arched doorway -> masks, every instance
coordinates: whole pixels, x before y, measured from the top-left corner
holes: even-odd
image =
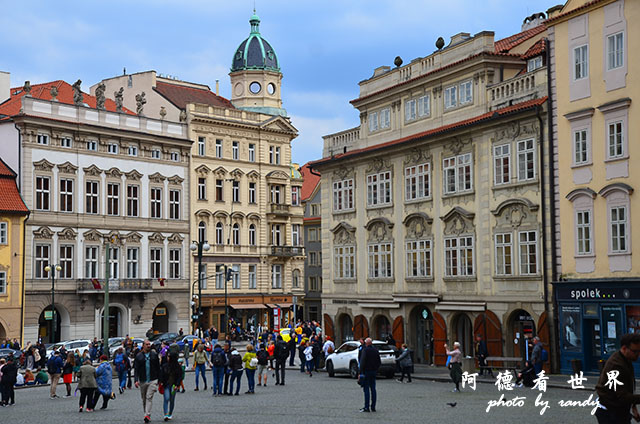
[[[374,338],[378,340],[386,341],[388,337],[392,332],[392,327],[387,317],[383,315],[380,315],[373,319],[374,334]]]
[[[340,344],[345,343],[343,342],[354,340],[353,327],[353,323],[351,317],[347,314],[343,314],[338,318],[339,326]]]
[[[531,340],[536,334],[535,322],[532,316],[524,309],[518,309],[513,312],[509,320],[510,340],[507,340],[507,346],[512,346],[513,356],[520,357],[524,360],[528,359],[529,353],[530,353],[528,347]]]
[[[434,357],[433,356],[433,340],[433,316],[427,307],[423,305],[414,308],[410,315],[411,325],[413,332],[411,341],[414,347],[416,362],[420,363],[433,364]]]
[[[369,323],[364,315],[358,315],[354,317],[354,321],[353,338],[357,340],[369,337]]]
[[[69,339],[70,318],[68,312],[62,307],[56,304],[54,313],[55,319],[52,319],[52,310],[51,305],[49,305],[43,309],[38,320],[38,336],[42,341],[44,343],[56,343]],[[52,339],[53,329],[55,324],[55,339]]]
[[[473,350],[473,329],[471,321],[469,317],[465,313],[461,313],[455,316],[453,321],[454,341],[458,341],[461,345],[461,351],[463,355],[472,354]]]
[[[165,333],[169,331],[169,312],[167,307],[164,303],[160,303],[155,307],[153,314],[153,321],[152,328],[154,333]]]
[[[122,308],[118,306],[110,305],[109,310],[109,337],[121,337],[126,335],[125,320],[125,314]],[[100,328],[101,330],[100,335],[104,334],[104,308],[100,316]]]
[[[0,340],[5,340],[7,337],[7,333],[3,325],[0,322]]]

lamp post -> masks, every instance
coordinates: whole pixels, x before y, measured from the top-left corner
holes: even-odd
[[[55,313],[55,288],[54,290],[55,284],[55,271],[61,271],[62,267],[59,265],[47,265],[44,270],[48,273],[50,273],[51,279],[51,329],[50,333],[51,337],[50,342],[55,344],[55,339],[56,325],[57,323]]]
[[[202,297],[201,293],[202,287],[201,275],[202,271],[202,259],[203,251],[208,251],[210,248],[210,246],[206,240],[200,240],[197,242],[193,241],[190,246],[190,251],[197,252],[198,264],[198,280],[197,278],[198,286],[198,327],[201,332],[201,320],[202,314],[201,303]]]
[[[231,276],[232,267],[231,269],[225,264],[224,286],[225,294],[225,336],[229,334],[229,327],[230,321],[228,315],[228,301],[227,284]],[[232,228],[232,220],[234,200],[233,186],[232,188],[232,192],[231,211],[229,215],[229,229],[228,233],[227,246],[231,246]],[[225,181],[230,182],[235,182],[237,178],[232,178],[228,179],[225,179]]]

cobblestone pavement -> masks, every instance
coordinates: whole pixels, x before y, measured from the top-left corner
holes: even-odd
[[[363,404],[363,392],[353,379],[345,377],[330,378],[323,372],[310,377],[297,371],[287,369],[286,386],[274,386],[275,381],[270,374],[267,387],[256,387],[256,395],[243,394],[247,389],[246,378],[243,378],[240,396],[211,397],[211,390],[194,392],[194,373],[188,373],[186,379],[187,392],[177,396],[173,422],[184,423],[220,422],[229,423],[347,423],[373,421],[384,423],[464,423],[488,421],[492,424],[505,423],[595,423],[597,419],[589,414],[593,406],[560,408],[558,400],[581,401],[587,400],[593,392],[552,388],[542,395],[542,400],[548,401],[550,406],[543,415],[539,415],[541,407],[534,405],[539,392],[529,389],[517,388],[505,394],[505,400],[526,396],[521,407],[493,407],[486,413],[489,400],[498,400],[501,394],[493,384],[478,384],[476,392],[466,387],[461,393],[451,393],[451,383],[415,380],[410,384],[401,384],[392,379],[378,379],[378,412],[372,413],[358,413]],[[31,387],[16,390],[16,406],[0,408],[0,422],[13,424],[41,422],[48,424],[82,422],[143,423],[140,393],[135,389],[129,390],[109,403],[107,410],[78,414],[78,398],[49,400],[49,387]],[[162,397],[157,393],[154,398],[152,422],[160,422],[162,418]],[[64,387],[58,386],[58,395],[64,394]],[[210,385],[212,377],[209,369],[206,376]],[[446,404],[456,402],[455,408]]]

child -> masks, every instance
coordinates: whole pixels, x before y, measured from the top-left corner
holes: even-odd
[[[185,363],[185,359],[181,358],[177,361],[180,363],[182,370],[182,379],[178,388],[179,389],[181,393],[185,393],[184,378],[185,380],[186,370]]]

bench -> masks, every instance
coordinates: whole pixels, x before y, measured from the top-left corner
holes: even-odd
[[[521,367],[520,365],[522,361],[522,357],[506,357],[490,356],[486,358],[487,368],[492,375],[494,369],[505,370],[512,370],[517,373]],[[501,366],[496,366],[496,363],[500,363],[500,362],[504,364]]]

